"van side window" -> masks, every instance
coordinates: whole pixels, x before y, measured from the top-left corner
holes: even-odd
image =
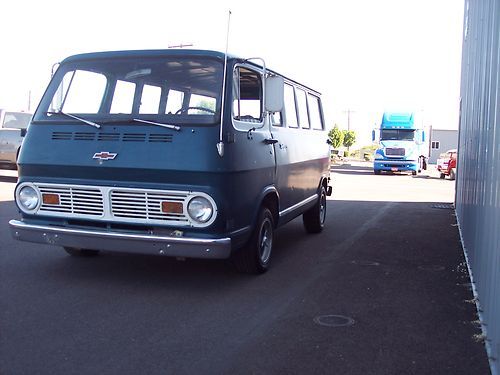
[[[114,92],[113,97],[110,113],[115,114],[121,113],[126,114],[131,114],[132,112],[135,92],[136,88],[136,84],[131,82],[121,80],[117,80]]]
[[[285,111],[286,123],[288,127],[294,128],[298,127],[296,107],[295,104],[295,97],[294,90],[293,86],[289,85],[290,84],[285,84],[284,89],[284,101]]]
[[[252,122],[262,122],[262,83],[260,74],[258,73],[243,67],[238,67],[234,70],[233,101],[233,117],[235,120]]]
[[[308,93],[309,112],[311,125],[313,129],[319,130],[323,130],[323,125],[321,113],[321,102],[320,98],[314,95]]]
[[[66,73],[59,86],[57,92],[51,104],[51,110],[56,111],[61,110],[70,113],[80,113],[95,114],[99,111],[105,91],[107,80],[105,76],[101,74],[83,70],[74,70]]]
[[[297,89],[296,91],[297,95],[297,100],[299,112],[299,122],[302,128],[310,128],[309,118],[308,115],[307,102],[306,93],[305,91],[301,89]]]

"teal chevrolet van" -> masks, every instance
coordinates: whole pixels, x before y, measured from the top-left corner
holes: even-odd
[[[320,94],[316,91],[267,68],[261,59],[245,59],[213,51],[191,50],[148,50],[89,53],[69,57],[60,63],[33,117],[18,160],[19,180],[15,190],[15,199],[22,218],[9,221],[12,236],[19,240],[63,247],[70,255],[93,255],[102,250],[192,258],[231,258],[238,270],[249,273],[263,273],[269,268],[275,229],[302,214],[306,233],[322,232],[326,215],[326,197],[332,193],[329,174],[329,148]]]

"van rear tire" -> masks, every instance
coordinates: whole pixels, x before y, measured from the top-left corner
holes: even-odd
[[[236,251],[233,255],[233,262],[237,270],[242,273],[253,274],[261,274],[267,271],[272,251],[274,232],[274,220],[271,211],[266,207],[262,207],[259,213],[257,222],[248,243],[242,248]]]
[[[303,214],[303,223],[305,228],[308,233],[319,233],[323,230],[326,217],[326,191],[324,187],[325,186],[321,186],[320,195],[318,200],[315,205]]]

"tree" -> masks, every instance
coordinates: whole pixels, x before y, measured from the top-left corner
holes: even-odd
[[[337,149],[341,146],[343,145],[344,139],[344,133],[340,130],[336,124],[335,124],[334,128],[333,128],[329,131],[328,136],[332,144],[333,149]]]
[[[348,148],[347,149],[349,150],[349,146],[350,147],[355,143],[356,139],[356,133],[352,130],[344,130],[343,133],[343,146]]]

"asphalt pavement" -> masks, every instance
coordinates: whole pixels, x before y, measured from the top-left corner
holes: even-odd
[[[54,247],[18,242],[11,238],[7,225],[9,219],[19,217],[12,199],[13,177],[0,172],[0,374],[412,374],[490,374],[453,208],[453,181],[442,180],[431,170],[419,176],[393,175],[373,176],[369,164],[350,162],[333,168],[334,195],[328,201],[326,229],[320,235],[305,235],[300,217],[277,231],[271,269],[264,276],[239,275],[228,262],[192,260],[182,261],[166,258],[105,253],[94,258],[73,258]]]

